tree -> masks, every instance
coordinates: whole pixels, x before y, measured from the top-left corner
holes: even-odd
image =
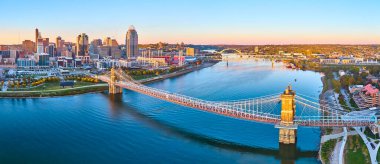
[[[351,67],[350,72],[356,75],[359,74],[360,68],[355,66],[356,67]]]
[[[364,82],[363,78],[360,76],[359,76],[356,81],[356,84],[359,85],[363,84]]]
[[[338,80],[334,80],[333,78],[332,82],[334,90],[336,93],[340,93],[341,85],[339,81]]]

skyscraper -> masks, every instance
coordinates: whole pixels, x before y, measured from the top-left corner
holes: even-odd
[[[103,45],[106,46],[111,46],[112,43],[112,39],[109,37],[105,37],[103,40]]]
[[[59,48],[63,47],[64,41],[63,39],[62,41],[62,39],[59,35],[56,39],[56,47]]]
[[[49,38],[43,38],[41,34],[41,32],[39,32],[39,31],[36,27],[35,32],[35,47],[34,52],[38,53],[43,53],[46,51],[44,51],[45,49],[49,44]],[[41,51],[41,49],[40,50],[40,52],[38,49],[41,48],[40,46],[42,45],[42,52]]]
[[[88,36],[84,33],[80,34],[82,35],[78,35],[77,40],[77,56],[86,56],[88,55],[89,41]]]
[[[45,51],[48,55],[49,54],[50,57],[56,57],[56,45],[53,43],[49,43],[49,44],[46,48],[45,46]]]
[[[44,47],[43,42],[39,41],[41,42],[38,42],[37,47],[37,51],[36,52],[37,54],[41,54],[44,53]]]
[[[35,30],[35,45],[34,52],[37,52],[38,44],[38,39],[42,37],[41,36],[37,27]]]
[[[49,38],[43,38],[42,39],[41,34],[37,40],[37,50],[38,52],[38,47],[40,43],[41,43],[43,51],[44,52],[39,52],[42,53],[46,53],[46,51],[45,50],[47,46],[48,48],[48,46],[50,42],[49,43]]]
[[[135,59],[138,55],[139,50],[138,49],[138,36],[137,31],[136,31],[134,26],[130,26],[127,32],[126,37],[126,54],[128,59]]]
[[[62,40],[62,39],[59,35],[56,39],[56,55],[59,56],[60,56],[64,45],[64,43],[66,41]]]

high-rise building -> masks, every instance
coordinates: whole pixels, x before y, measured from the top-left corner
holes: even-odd
[[[35,47],[34,52],[37,52],[38,50],[39,43],[43,43],[42,44],[44,50],[49,44],[49,38],[42,38],[42,36],[38,29],[36,27],[35,32]]]
[[[42,37],[41,36],[38,29],[36,27],[35,32],[35,45],[34,52],[37,52],[38,44],[38,39]]]
[[[112,44],[112,39],[109,37],[107,37],[103,39],[103,45],[106,46],[111,46]]]
[[[39,54],[44,53],[44,47],[42,42],[38,42],[37,46],[37,50],[36,53]]]
[[[139,50],[138,49],[138,36],[137,31],[136,31],[134,26],[130,26],[127,32],[126,37],[126,54],[128,59],[135,59],[138,55]]]
[[[64,39],[63,41],[62,39],[59,35],[56,39],[56,47],[59,48],[63,47],[64,43]]]
[[[45,53],[39,53],[41,54],[36,54],[35,57],[37,59],[39,67],[40,66],[49,66],[49,54]]]
[[[42,38],[42,36],[38,29],[36,27],[35,32],[35,47],[34,52],[38,53],[38,51],[39,53],[38,49],[41,48],[40,46],[42,46],[42,49],[43,52],[39,52],[42,53],[46,51],[43,51],[47,48],[45,47],[48,47],[49,43],[49,38]]]
[[[56,47],[54,43],[50,43],[45,49],[45,51],[48,55],[49,54],[50,57],[55,57],[56,55]]]
[[[24,40],[22,43],[22,47],[26,55],[27,54],[32,54],[34,51],[35,47],[36,47],[34,42],[30,40]]]
[[[89,42],[88,36],[84,33],[80,34],[82,35],[78,35],[77,40],[77,56],[88,56]]]
[[[63,40],[62,39],[59,35],[56,39],[56,54],[57,56],[61,56],[61,53],[63,50],[64,45],[65,41]]]
[[[103,46],[102,41],[101,39],[95,39],[93,40],[92,40],[90,45],[89,48],[89,53],[92,54],[96,54],[100,53],[98,51],[98,47]]]
[[[44,53],[46,53],[45,48],[46,50],[46,46],[47,48],[49,44],[49,38],[41,38],[37,39],[37,49],[39,45],[41,42],[42,48]]]
[[[100,46],[104,45],[102,43],[102,40],[100,39],[94,39],[91,43],[94,47]]]
[[[116,47],[120,46],[119,45],[117,41],[115,40],[117,39],[112,39],[111,44],[111,46]]]

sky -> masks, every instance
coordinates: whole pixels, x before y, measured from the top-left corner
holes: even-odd
[[[139,35],[139,43],[145,44],[159,42],[195,44],[232,44],[247,45],[278,44],[380,44],[380,0],[375,0],[0,0],[0,44],[17,44],[26,39],[34,40],[34,28],[38,28],[44,37],[48,37],[53,41],[58,35],[67,41],[75,41],[76,36],[82,33],[87,33],[90,39],[109,37],[116,38],[119,44],[124,43],[126,31],[130,25],[134,25]]]

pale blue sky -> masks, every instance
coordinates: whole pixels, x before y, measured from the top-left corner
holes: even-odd
[[[34,39],[34,28],[38,27],[44,37],[54,38],[60,36],[69,41],[74,41],[76,35],[83,32],[88,33],[90,40],[110,36],[116,38],[119,42],[123,42],[127,30],[130,25],[134,25],[139,33],[140,43],[154,43],[160,41],[174,43],[183,41],[186,43],[203,44],[289,44],[302,43],[306,44],[321,43],[358,43],[362,44],[369,43],[380,43],[380,0],[374,0],[233,0],[133,0],[4,0],[0,0],[0,18],[2,22],[0,26],[0,44],[12,44],[27,39]]]

